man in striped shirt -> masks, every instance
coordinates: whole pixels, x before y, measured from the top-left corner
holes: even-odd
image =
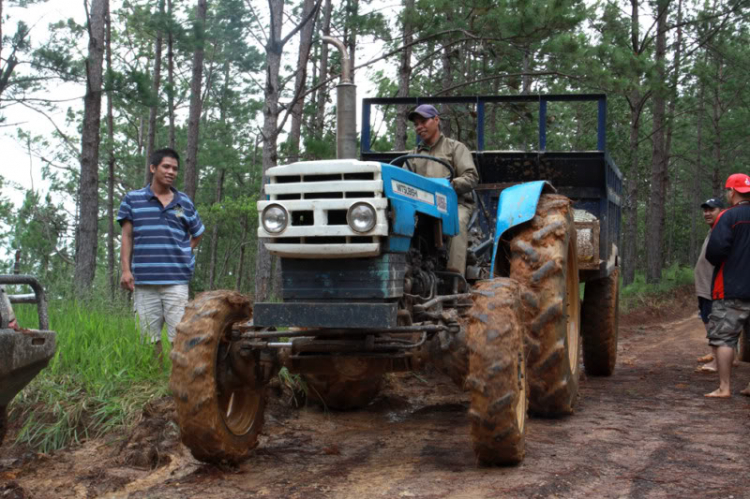
[[[195,260],[193,251],[199,243],[205,228],[192,202],[186,194],[176,190],[173,186],[179,170],[179,156],[176,151],[166,148],[155,151],[148,160],[153,178],[150,184],[141,189],[129,192],[122,201],[116,218],[122,227],[121,264],[122,270],[121,287],[134,292],[135,307],[139,317],[142,335],[148,336],[155,345],[157,354],[161,353],[161,327],[166,322],[169,341],[173,343],[176,332],[175,328],[182,318],[188,298],[188,284],[193,275]]]

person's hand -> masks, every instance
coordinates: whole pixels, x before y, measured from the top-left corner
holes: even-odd
[[[134,289],[134,278],[131,271],[123,272],[120,282],[121,287],[132,292]]]

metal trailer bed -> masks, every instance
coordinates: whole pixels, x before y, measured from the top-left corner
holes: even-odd
[[[387,162],[405,153],[401,151],[381,152],[371,150],[371,119],[374,106],[434,104],[461,104],[473,106],[476,123],[476,137],[477,149],[472,152],[480,177],[477,193],[494,218],[500,193],[505,188],[518,183],[539,180],[549,181],[562,194],[572,199],[576,210],[584,210],[595,217],[598,223],[588,217],[577,221],[577,228],[590,227],[593,247],[598,249],[598,254],[591,255],[591,262],[579,264],[581,282],[608,276],[614,268],[617,249],[620,245],[622,175],[606,150],[606,120],[607,100],[604,94],[549,95],[450,97],[388,98],[371,98],[363,100],[360,160]],[[538,149],[534,151],[515,151],[485,150],[485,138],[486,104],[536,103],[538,107]],[[597,133],[597,150],[579,151],[547,151],[547,111],[549,102],[575,102],[594,101],[598,106]],[[490,220],[488,225],[494,228],[494,220]]]

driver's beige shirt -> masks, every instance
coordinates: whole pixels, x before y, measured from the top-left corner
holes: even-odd
[[[409,153],[414,154],[420,154],[432,156],[445,160],[452,165],[455,171],[455,177],[452,183],[453,187],[457,194],[459,203],[466,205],[473,205],[473,199],[471,193],[478,183],[478,173],[469,150],[465,145],[458,141],[446,137],[442,133],[434,145],[430,147],[422,143]],[[423,176],[435,178],[447,177],[449,173],[445,167],[437,162],[424,159],[409,159],[410,170]]]

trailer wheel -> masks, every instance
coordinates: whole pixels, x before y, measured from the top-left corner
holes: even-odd
[[[540,197],[535,217],[515,235],[511,241],[510,276],[534,292],[537,299],[536,308],[529,320],[530,327],[526,338],[530,409],[534,413],[542,416],[555,417],[572,413],[578,390],[580,338],[580,307],[575,228],[572,215],[571,200],[561,195],[545,194]]]
[[[750,332],[746,327],[741,333],[739,339],[738,348],[739,352],[738,359],[743,362],[750,362]]]
[[[322,404],[325,408],[343,411],[363,408],[369,404],[380,392],[382,385],[383,378],[382,374],[369,377],[352,379],[341,373],[327,375],[305,375],[304,378],[307,384],[307,397],[309,401]],[[355,362],[360,359],[347,359],[347,361]]]
[[[471,393],[471,403],[469,413],[471,438],[475,454],[479,462],[490,465],[509,465],[521,463],[525,455],[526,415],[528,407],[526,369],[524,354],[524,333],[519,296],[519,285],[511,279],[499,278],[494,280],[480,282],[475,289],[480,292],[474,296],[474,304],[471,310],[467,336],[469,355],[469,372],[464,383]]]
[[[235,376],[230,353],[231,344],[228,335],[234,323],[249,320],[252,316],[252,307],[248,298],[236,292],[219,290],[203,293],[187,305],[183,319],[177,328],[177,334],[171,357],[173,363],[170,384],[176,403],[177,421],[181,431],[181,439],[196,459],[207,462],[237,462],[243,460],[257,444],[257,438],[262,426],[266,399],[265,386],[260,381],[258,356],[250,356],[242,366],[243,376]]]
[[[6,433],[7,427],[7,420],[6,407],[2,406],[0,409],[0,445],[2,445]]]
[[[585,284],[584,297],[581,314],[582,320],[581,324],[584,367],[587,374],[595,376],[611,376],[615,369],[617,354],[619,315],[619,268],[615,268],[611,275],[605,278],[590,281]]]

